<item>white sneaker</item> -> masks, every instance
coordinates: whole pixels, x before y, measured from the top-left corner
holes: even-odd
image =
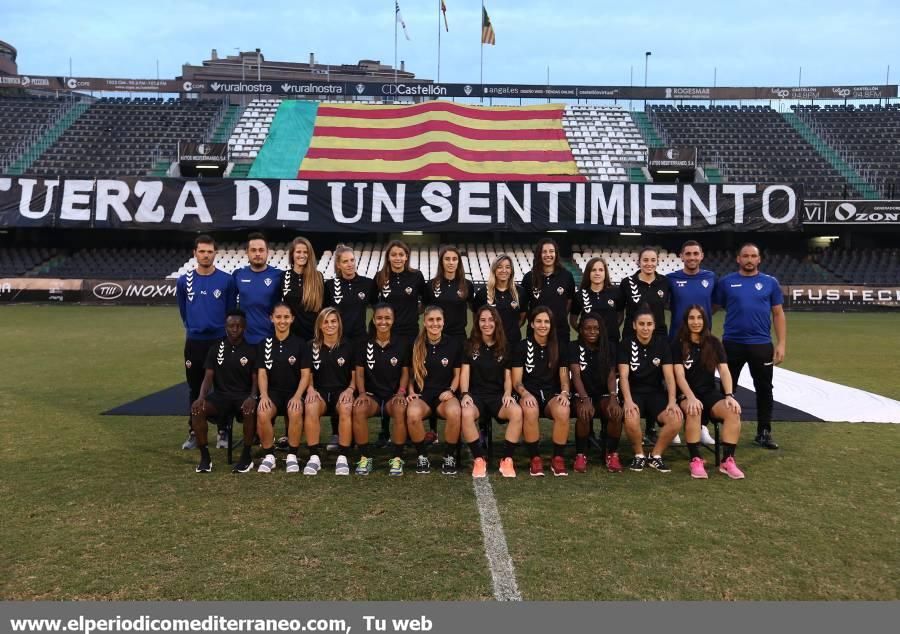
[[[350,472],[348,461],[346,456],[339,456],[337,459],[335,471],[335,475],[342,476],[348,476]]]
[[[680,440],[680,435],[677,434],[672,441],[671,445],[681,445],[682,443],[681,438]]]
[[[701,425],[700,432],[701,430],[701,435],[700,442],[704,445],[711,446],[715,446],[715,440],[708,430],[706,426]]]
[[[275,470],[276,466],[276,457],[272,454],[266,454],[264,458],[260,463],[258,469],[258,473],[269,473]]]
[[[310,459],[306,464],[303,470],[303,475],[313,476],[317,475],[321,467],[320,457],[314,455]]]
[[[219,428],[217,436],[216,447],[218,449],[228,449],[228,443],[227,430],[223,427]]]
[[[288,454],[286,458],[286,473],[296,473],[300,471],[298,460],[296,455],[292,454]]]
[[[195,435],[193,431],[191,431],[181,447],[182,450],[192,450],[197,449],[197,444]]]
[[[330,452],[334,452],[338,451],[339,447],[339,439],[338,435],[332,435],[329,440],[326,446],[326,451]]]

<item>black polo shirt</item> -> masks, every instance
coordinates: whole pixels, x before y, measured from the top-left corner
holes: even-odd
[[[671,296],[671,287],[669,279],[664,275],[657,273],[653,281],[649,284],[639,279],[640,271],[623,279],[619,286],[619,303],[625,310],[625,319],[622,333],[622,337],[633,335],[634,331],[632,326],[634,317],[641,305],[646,303],[652,311],[655,321],[655,332],[666,335],[665,310],[669,305]]]
[[[523,368],[522,384],[533,396],[542,390],[545,395],[558,394],[561,390],[559,372],[560,364],[565,363],[565,351],[560,351],[558,364],[553,367],[548,367],[548,360],[549,350],[547,346],[541,346],[530,335],[519,342],[511,366]]]
[[[376,302],[383,302],[389,304],[394,310],[394,324],[392,328],[392,334],[412,339],[418,334],[419,305],[422,300],[426,284],[423,274],[417,270],[408,270],[398,273],[390,272],[387,281],[379,288],[375,288],[378,292]]]
[[[350,381],[354,365],[354,355],[352,345],[348,340],[342,339],[338,344],[331,348],[323,344],[319,347],[313,340],[306,344],[313,375],[313,386],[320,393],[338,393],[350,387]]]
[[[572,341],[569,347],[567,361],[568,365],[578,365],[580,369],[581,379],[588,396],[595,397],[608,393],[608,379],[614,356],[607,346],[607,354],[603,356],[598,348],[592,348],[578,341]]]
[[[425,287],[424,300],[426,305],[434,305],[440,307],[444,313],[444,324],[443,335],[453,337],[465,337],[469,310],[474,300],[474,288],[472,282],[465,278],[462,289],[459,281],[442,279],[438,282],[429,282]]]
[[[715,371],[709,371],[701,364],[701,349],[699,344],[690,343],[689,353],[686,357],[683,352],[682,343],[677,340],[672,342],[672,355],[673,363],[683,365],[686,379],[688,384],[695,393],[705,393],[717,390],[715,379]],[[722,343],[715,337],[709,337],[715,351],[717,365],[727,363],[727,357]]]
[[[636,337],[628,336],[621,341],[618,348],[617,363],[629,365],[628,381],[632,393],[647,393],[664,391],[663,364],[672,364],[671,350],[665,335],[654,334],[646,346],[640,343]]]
[[[309,369],[310,365],[307,355],[307,348],[304,341],[295,335],[289,334],[287,338],[282,341],[275,337],[266,338],[258,345],[257,356],[259,368],[265,370],[268,381],[268,391],[289,394],[295,393],[300,381],[300,370],[304,368]]]
[[[379,345],[374,338],[362,341],[357,346],[355,364],[357,368],[362,368],[365,390],[383,401],[396,393],[399,388],[403,368],[410,366],[411,352],[411,346],[408,339],[401,337],[393,336],[385,346]]]
[[[481,345],[477,350],[470,350],[465,355],[463,363],[469,365],[469,392],[474,395],[485,397],[499,397],[504,393],[505,381],[505,371],[511,368],[513,357],[508,347],[506,353],[497,359],[496,346]]]
[[[553,312],[554,322],[562,339],[568,340],[569,334],[568,316],[569,312],[568,301],[574,298],[575,284],[572,274],[567,269],[561,269],[548,275],[537,273],[541,279],[537,280],[542,285],[538,289],[534,270],[527,272],[523,278],[521,286],[521,297],[526,306],[526,311],[530,314],[532,309],[541,305],[548,307]],[[529,325],[529,335],[531,330]]]
[[[472,309],[476,310],[485,305],[493,306],[499,313],[506,338],[512,350],[521,339],[520,320],[523,309],[521,296],[518,301],[514,300],[509,289],[503,291],[495,290],[493,303],[489,302],[487,296],[487,288],[485,287],[476,292]]]
[[[586,314],[593,313],[602,319],[609,340],[617,343],[619,339],[619,333],[618,312],[623,309],[620,299],[620,290],[614,286],[596,292],[589,289],[576,289],[570,311],[571,315],[577,316],[579,322]]]
[[[426,375],[424,381],[424,386],[417,386],[420,393],[439,393],[450,388],[453,380],[454,370],[461,367],[463,352],[461,339],[449,337],[445,334],[437,344],[432,344],[425,340],[426,349],[425,364]]]
[[[214,370],[213,390],[228,399],[241,400],[246,399],[252,391],[252,378],[256,370],[257,356],[257,347],[243,340],[236,345],[232,345],[226,337],[210,347],[204,366],[206,370]]]
[[[335,307],[341,315],[344,336],[350,340],[360,339],[366,335],[366,308],[374,302],[376,294],[373,280],[363,276],[357,275],[351,279],[346,279],[339,276],[325,282],[325,307]]]
[[[302,305],[304,279],[305,275],[298,274],[291,269],[285,272],[282,281],[282,300],[289,305],[293,312],[295,318],[291,328],[291,332],[305,341],[312,339],[315,321],[319,311],[306,311]],[[317,275],[321,274],[316,270]]]

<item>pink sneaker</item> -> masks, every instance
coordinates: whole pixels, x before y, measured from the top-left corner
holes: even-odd
[[[743,472],[737,467],[733,457],[728,457],[719,465],[719,471],[732,479],[742,479],[745,477]]]
[[[708,476],[704,466],[704,460],[698,456],[690,460],[689,468],[691,477],[697,479],[707,479]]]
[[[574,463],[574,471],[578,473],[586,473],[587,469],[587,457],[584,453],[580,453],[576,455]]]

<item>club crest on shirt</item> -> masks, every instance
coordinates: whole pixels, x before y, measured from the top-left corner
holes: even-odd
[[[268,277],[264,279],[264,283],[266,287],[270,287],[273,282],[274,281],[270,278]]]
[[[563,287],[559,286],[561,287],[557,287],[556,291],[558,295],[562,296],[563,295],[565,291]]]
[[[343,366],[345,363],[345,359],[342,357],[338,357],[336,361],[339,367],[343,367]]]
[[[701,285],[705,288],[707,288],[709,285],[709,281],[705,279],[701,281]]]
[[[357,295],[360,300],[365,300],[366,296],[366,293],[364,292],[359,292]]]
[[[665,297],[664,296],[664,291],[660,289],[660,290],[657,291],[657,295],[661,298]]]
[[[463,298],[464,296],[463,289],[459,289],[456,294],[457,294],[458,297]]]
[[[213,293],[213,296],[217,299],[219,299],[221,297],[222,293],[223,292],[219,289],[215,289]]]
[[[289,364],[289,365],[293,366],[296,362],[296,357],[292,355],[287,359]]]
[[[761,291],[763,288],[763,284],[759,282],[758,282],[754,284],[754,288],[758,291]]]
[[[480,352],[478,351],[473,351],[472,354],[472,358],[473,360],[477,360],[479,358],[480,354]]]
[[[608,298],[607,303],[610,307],[614,307],[615,306],[615,302],[613,299],[609,299]]]
[[[657,367],[659,367],[661,362],[660,358],[656,357],[655,356],[652,360],[653,365]]]
[[[392,357],[390,360],[390,364],[394,367],[396,367],[399,362],[398,358],[396,357]]]
[[[189,369],[192,367],[192,363],[191,360],[185,360],[185,367]]]
[[[514,300],[510,302],[510,307],[515,309],[519,307],[519,302]]]
[[[241,357],[239,361],[240,361],[241,366],[246,366],[249,361],[247,358],[248,357]]]
[[[407,295],[411,295],[413,292],[413,291],[412,287],[406,287],[404,290],[404,291]]]
[[[441,363],[443,367],[447,367],[449,364],[449,359],[445,357],[441,359]]]

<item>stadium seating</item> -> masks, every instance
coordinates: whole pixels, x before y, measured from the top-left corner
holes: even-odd
[[[895,190],[900,189],[900,105],[895,104],[883,107],[871,105],[857,107],[851,106],[806,106],[794,107],[797,116],[841,155],[849,163],[853,164],[865,179],[879,191],[882,196],[888,195],[889,187],[893,183]]]
[[[56,253],[55,249],[41,248],[30,248],[12,247],[10,248],[0,248],[0,277],[18,277],[33,274],[35,269],[50,260]]]
[[[228,141],[232,159],[255,159],[258,154],[268,135],[271,125],[282,99],[272,98],[258,98],[252,100],[243,112]]]
[[[176,157],[178,140],[193,141],[209,141],[220,118],[224,113],[224,102],[217,100],[165,100],[153,98],[108,98],[93,103],[32,166],[30,173],[41,176],[106,177],[145,175],[157,160]]]
[[[2,98],[0,102],[0,173],[4,173],[7,168],[41,135],[44,130],[62,116],[72,103],[70,99],[38,98]]]
[[[577,165],[581,173],[591,181],[628,181],[628,167],[635,165],[645,165],[647,157],[647,146],[629,112],[617,106],[567,105],[565,111],[563,125]]]
[[[43,266],[37,277],[117,279],[162,279],[183,260],[183,251],[172,248],[143,248],[139,249],[119,248],[108,249],[99,248],[78,249],[55,259],[49,265]]]
[[[900,285],[900,249],[896,248],[889,249],[875,249],[851,250],[829,249],[817,257],[818,264],[840,281],[850,283],[881,284]]]
[[[763,106],[715,106],[711,107],[658,105],[651,108],[650,118],[669,144],[677,146],[697,146],[700,162],[716,162],[725,176],[732,182],[779,183],[803,184],[808,198],[839,198],[855,195],[852,187],[776,110]]]

